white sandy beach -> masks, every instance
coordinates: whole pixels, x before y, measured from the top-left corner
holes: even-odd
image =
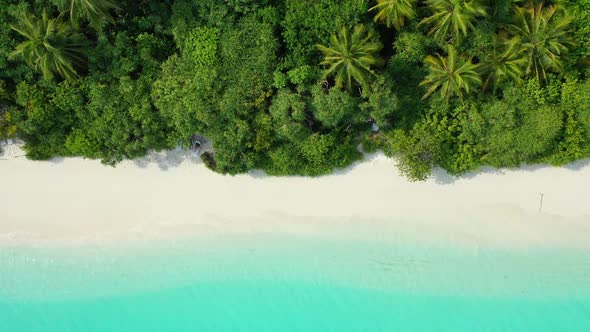
[[[163,152],[138,161],[125,161],[114,167],[105,166],[98,161],[75,158],[40,162],[26,160],[15,146],[5,152],[0,161],[0,245],[42,240],[51,243],[149,236],[175,236],[212,231],[219,232],[301,232],[310,234],[338,229],[338,223],[382,223],[392,232],[403,229],[413,234],[424,232],[438,237],[480,245],[539,246],[590,246],[590,165],[587,160],[564,168],[536,167],[514,170],[486,170],[454,179],[438,169],[430,180],[420,183],[409,182],[398,173],[394,161],[377,154],[346,170],[339,170],[333,175],[316,178],[293,177],[285,178],[270,177],[257,173],[232,177],[215,174],[204,167],[198,158],[181,151]],[[540,192],[544,194],[542,212],[539,212]]]

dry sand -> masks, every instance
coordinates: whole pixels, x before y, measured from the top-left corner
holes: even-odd
[[[259,233],[276,231],[311,235],[321,232],[335,232],[342,224],[357,225],[358,233],[347,236],[364,236],[362,225],[381,225],[392,234],[396,232],[432,239],[445,239],[479,245],[544,246],[590,247],[590,162],[584,161],[561,168],[547,167],[530,167],[513,170],[484,170],[455,179],[438,169],[429,181],[415,183],[407,181],[396,169],[395,161],[378,154],[367,156],[364,161],[332,175],[317,178],[295,177],[268,177],[259,172],[231,177],[215,174],[204,167],[196,156],[178,150],[152,154],[141,160],[125,161],[113,168],[96,161],[76,158],[37,162],[26,160],[17,148],[13,147],[5,152],[0,161],[0,245],[31,243],[77,243],[94,240],[116,240],[154,236],[174,237],[192,234],[250,232]],[[539,213],[540,193],[544,194],[542,209]]]

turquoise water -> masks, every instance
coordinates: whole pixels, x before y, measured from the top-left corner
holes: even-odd
[[[0,249],[0,331],[61,331],[217,331],[455,331],[590,331],[590,251],[552,248],[539,249],[489,250],[466,246],[437,247],[403,241],[345,239],[295,235],[258,234],[231,237],[221,236],[195,240],[148,242],[126,247],[85,246],[53,247],[6,247]]]
[[[533,301],[522,298],[489,299],[476,297],[420,296],[323,285],[292,282],[228,282],[196,284],[191,286],[127,296],[86,300],[0,304],[3,331],[231,331],[590,331],[590,300]]]

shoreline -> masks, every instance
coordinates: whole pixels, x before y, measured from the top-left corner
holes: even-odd
[[[590,179],[590,165],[587,160],[564,168],[538,167],[504,170],[484,171],[454,179],[441,170],[437,170],[434,177],[424,182],[409,182],[398,173],[394,161],[380,154],[369,155],[362,161],[346,169],[318,178],[296,177],[268,177],[256,172],[232,177],[217,174],[205,168],[197,157],[179,149],[152,154],[139,160],[124,161],[115,167],[103,166],[99,161],[74,158],[37,162],[19,158],[10,158],[0,161],[3,189],[0,195],[0,245],[68,244],[99,243],[147,238],[173,239],[180,236],[195,236],[209,232],[220,234],[289,233],[313,236],[335,231],[343,224],[368,223],[389,229],[392,234],[408,230],[421,241],[434,234],[434,242],[451,238],[458,243],[496,247],[541,247],[546,246],[585,247],[590,234],[590,186],[583,186],[584,179]],[[540,196],[543,192],[543,212],[539,213]]]

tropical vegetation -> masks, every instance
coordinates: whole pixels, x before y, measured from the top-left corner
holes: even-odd
[[[368,153],[379,150],[396,159],[400,170],[412,180],[426,180],[436,166],[458,175],[485,167],[512,167],[532,163],[563,165],[590,156],[590,0],[334,0],[328,1],[306,0],[0,0],[0,139],[22,139],[27,157],[35,160],[73,156],[99,159],[110,165],[157,150],[193,146],[204,137],[213,147],[201,155],[206,165],[214,171],[230,175],[260,169],[271,175],[322,175],[347,166]]]
[[[372,31],[366,29],[364,25],[357,25],[351,30],[343,26],[338,33],[333,35],[330,39],[330,46],[318,45],[318,49],[323,53],[324,59],[320,64],[328,66],[324,74],[324,79],[328,76],[334,76],[335,86],[338,88],[344,88],[350,91],[353,86],[353,80],[363,87],[368,87],[371,76],[376,76],[372,68],[380,64],[382,60],[379,57],[378,53],[382,48],[382,44],[375,39]]]
[[[486,7],[477,0],[425,0],[432,15],[421,20],[420,24],[431,26],[428,34],[440,41],[444,42],[453,40],[457,42],[469,32],[475,29],[474,25],[478,17],[482,17],[487,16]]]
[[[404,26],[406,21],[415,17],[416,13],[415,7],[418,0],[378,0],[374,7],[371,8],[370,11],[376,10],[377,12],[374,17],[374,21],[379,21],[386,24],[387,27],[393,27],[399,30]]]
[[[550,5],[546,7],[543,2],[534,3],[531,0],[525,7],[520,6],[515,8],[516,12],[516,18],[514,24],[509,25],[508,28],[513,34],[519,38],[521,46],[527,57],[526,73],[534,76],[538,81],[545,81],[549,71],[558,72],[562,71],[563,67],[563,56],[574,46],[574,42],[569,35],[572,18],[560,11],[558,5]]]
[[[440,90],[442,97],[448,101],[451,96],[456,96],[462,99],[464,95],[469,93],[481,84],[481,79],[478,70],[478,65],[473,64],[470,59],[466,61],[458,58],[455,48],[451,44],[447,48],[448,55],[445,57],[440,56],[434,57],[429,55],[423,60],[429,72],[424,80],[419,84],[429,88],[423,98],[425,98],[432,94],[435,90]]]
[[[33,69],[43,75],[44,80],[52,79],[56,75],[69,80],[73,79],[77,77],[77,69],[82,68],[85,62],[84,54],[85,40],[84,36],[73,31],[72,27],[54,18],[50,19],[45,11],[43,12],[42,17],[38,18],[28,13],[24,13],[20,16],[17,24],[10,27],[26,39],[21,44],[17,45],[15,50],[10,55],[15,58],[21,58]]]

